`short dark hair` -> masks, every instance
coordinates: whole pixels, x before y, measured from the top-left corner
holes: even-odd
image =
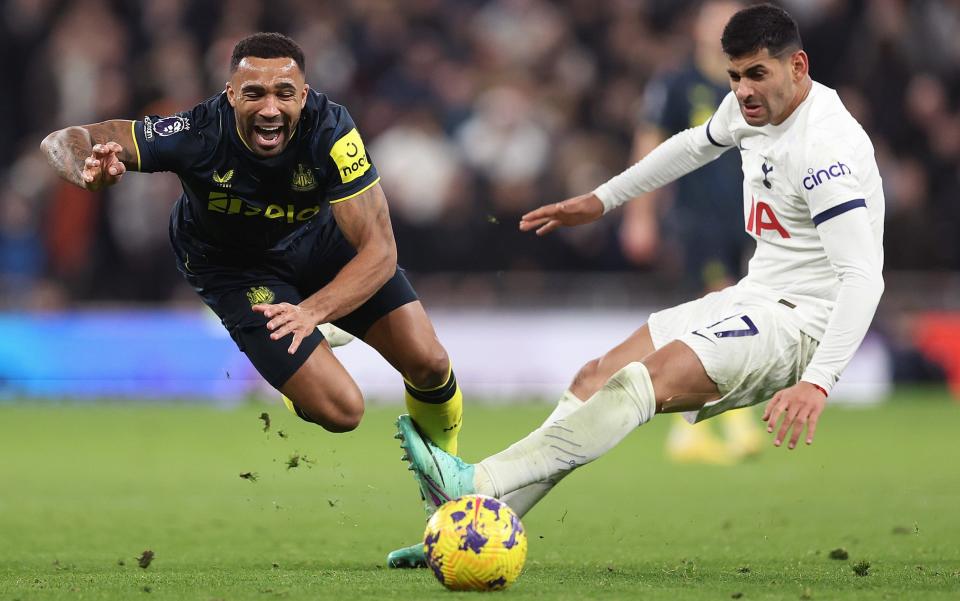
[[[731,58],[738,58],[766,48],[771,56],[776,56],[787,50],[793,51],[802,49],[802,42],[797,24],[790,14],[781,8],[770,4],[761,4],[742,9],[733,15],[725,27],[721,39],[722,50]]]
[[[301,71],[305,73],[305,60],[303,50],[297,43],[287,36],[280,33],[270,32],[260,32],[251,35],[239,41],[234,47],[231,58],[231,73],[235,72],[242,59],[246,57],[267,58],[290,58],[294,60]]]

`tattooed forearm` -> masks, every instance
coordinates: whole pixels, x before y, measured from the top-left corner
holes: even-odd
[[[97,190],[103,187],[115,184],[121,178],[124,168],[118,174],[115,165],[116,161],[121,161],[126,169],[139,169],[139,162],[135,151],[136,145],[133,136],[133,122],[126,120],[109,120],[100,123],[70,127],[54,132],[46,137],[40,145],[50,164],[63,179],[89,190]],[[103,146],[98,153],[94,153],[93,147],[97,145]]]
[[[85,158],[91,154],[93,143],[92,137],[88,131],[81,127],[70,127],[52,133],[45,138],[41,144],[41,149],[47,157],[48,162],[54,169],[60,177],[80,187],[86,187],[81,178]]]

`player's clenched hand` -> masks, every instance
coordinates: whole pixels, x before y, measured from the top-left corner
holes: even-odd
[[[598,220],[603,214],[603,204],[593,193],[575,197],[556,203],[545,205],[522,216],[519,226],[520,230],[525,232],[536,229],[536,235],[544,235],[562,226],[574,226],[588,223]]]
[[[120,144],[111,141],[103,144],[97,144],[92,147],[92,153],[84,161],[81,178],[88,190],[95,191],[118,182],[125,172],[125,165],[119,160],[119,155],[123,150]]]
[[[768,432],[773,433],[779,419],[783,415],[783,421],[775,437],[774,446],[780,446],[792,427],[793,432],[789,439],[788,448],[793,450],[796,446],[805,426],[807,430],[806,444],[812,444],[815,433],[817,421],[825,406],[826,396],[821,390],[812,384],[802,381],[790,387],[777,392],[768,403],[762,419],[768,423]]]
[[[261,313],[269,320],[266,325],[267,329],[271,331],[270,338],[274,340],[279,340],[292,333],[293,339],[288,349],[288,353],[292,355],[297,351],[303,339],[310,335],[320,323],[313,312],[300,306],[284,302],[277,304],[259,304],[251,306],[253,310]]]

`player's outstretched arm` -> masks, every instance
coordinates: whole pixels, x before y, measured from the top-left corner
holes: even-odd
[[[60,177],[84,189],[95,191],[118,182],[129,167],[138,168],[136,155],[132,151],[135,147],[130,120],[111,120],[95,124],[69,127],[49,134],[41,143],[41,148],[48,161]]]
[[[604,210],[603,205],[599,198],[591,193],[558,202],[542,206],[522,216],[519,226],[521,231],[536,230],[536,235],[544,235],[553,231],[561,226],[574,226],[590,223],[602,217]]]
[[[634,165],[605,183],[592,192],[538,208],[521,217],[520,231],[536,230],[537,235],[545,235],[562,226],[572,226],[586,224],[597,220],[605,213],[630,200],[657,189],[702,166],[717,158],[732,146],[718,146],[710,142],[707,124],[681,132],[661,143]]]

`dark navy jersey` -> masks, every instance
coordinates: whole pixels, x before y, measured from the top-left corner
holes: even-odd
[[[730,90],[729,86],[717,84],[701,73],[694,63],[689,62],[685,67],[651,82],[648,86],[645,102],[646,120],[660,128],[668,137],[686,129],[703,124],[711,117]],[[742,200],[742,175],[738,153],[729,152],[722,155],[716,160],[679,179],[676,183],[676,210],[681,213],[694,212],[703,216],[703,211],[722,220],[730,221],[729,226],[742,229],[739,213],[731,207],[739,207]]]
[[[282,251],[307,232],[323,226],[331,219],[329,205],[353,198],[376,184],[379,178],[350,115],[344,107],[330,101],[326,96],[310,89],[304,109],[285,149],[277,156],[264,158],[252,153],[240,136],[234,112],[224,91],[187,111],[169,117],[149,116],[132,124],[139,172],[169,171],[178,174],[184,191],[171,214],[171,238],[175,247],[207,257],[248,256],[268,251]]]

